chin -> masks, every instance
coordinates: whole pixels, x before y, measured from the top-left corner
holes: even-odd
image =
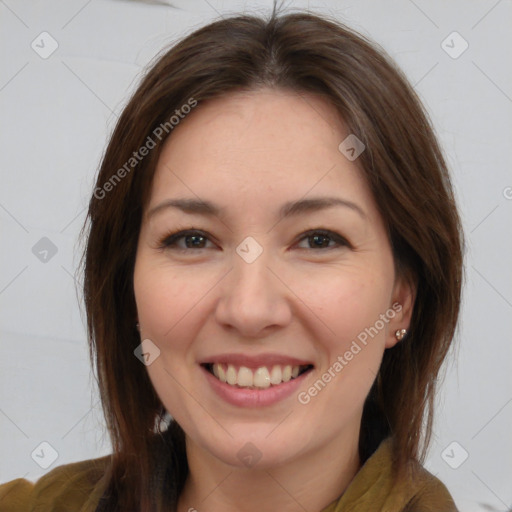
[[[214,439],[211,432],[205,432],[204,435],[199,434],[196,444],[200,444],[202,448],[212,456],[225,464],[241,469],[268,469],[288,463],[301,456],[307,449],[313,436],[313,431],[310,436],[304,432],[300,436],[295,430],[293,434],[285,429],[278,433],[279,427],[266,425],[262,426],[250,426],[246,424],[240,426],[239,432],[232,428],[226,427],[232,437],[223,430],[220,438]]]

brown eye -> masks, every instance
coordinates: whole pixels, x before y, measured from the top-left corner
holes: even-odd
[[[315,250],[320,249],[333,249],[345,246],[351,247],[350,246],[349,242],[343,237],[337,233],[326,230],[310,230],[304,234],[300,241],[307,240],[309,247],[300,247],[306,249],[311,249]],[[335,245],[329,245],[333,243]]]
[[[164,249],[173,248],[177,248],[178,250],[199,249],[205,249],[205,243],[210,240],[203,232],[195,230],[186,230],[184,231],[180,231],[166,236],[160,243],[160,248]],[[185,247],[179,243],[179,242],[184,239]]]
[[[208,248],[207,243],[211,241],[209,235],[199,230],[193,230],[189,229],[168,234],[159,242],[159,248],[163,250],[173,250],[184,251],[206,249]],[[307,240],[307,247],[300,247],[301,249],[312,250],[327,249],[329,250],[344,247],[351,247],[351,244],[343,237],[337,233],[331,231],[315,229],[308,231],[300,238],[300,242]]]

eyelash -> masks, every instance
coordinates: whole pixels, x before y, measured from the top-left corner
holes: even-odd
[[[187,252],[193,250],[202,250],[208,248],[202,247],[198,249],[190,248],[179,248],[176,245],[179,240],[188,236],[199,236],[211,241],[208,234],[200,230],[192,229],[188,229],[184,230],[176,231],[166,234],[159,242],[158,250],[175,250],[181,252]],[[351,244],[342,236],[335,232],[323,229],[312,229],[303,233],[301,238],[296,242],[298,243],[315,235],[319,235],[328,238],[337,243],[339,247],[321,247],[317,249],[313,248],[306,248],[306,250],[316,251],[321,250],[330,250],[343,247],[353,248]]]

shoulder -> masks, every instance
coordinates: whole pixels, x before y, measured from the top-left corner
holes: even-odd
[[[388,500],[392,502],[396,501],[400,503],[404,512],[457,512],[457,508],[453,499],[446,486],[437,477],[432,474],[416,460],[410,460],[408,469],[402,478],[397,481],[390,479],[393,483],[390,487]],[[389,439],[382,448],[389,453],[384,459],[384,464],[388,466],[389,475],[391,478],[391,457],[392,445]]]
[[[55,510],[73,510],[87,512],[94,510],[107,484],[111,455],[63,465],[55,468],[41,477],[34,483],[22,478],[16,479],[0,485],[0,512],[26,512],[34,510],[38,512],[49,512]]]
[[[405,509],[408,512],[458,512],[454,500],[446,487],[438,478],[433,475],[418,463],[414,463],[413,475],[407,485],[413,489],[410,500]]]
[[[345,512],[349,510],[357,510],[361,507],[365,509],[370,503],[375,510],[385,510],[389,512],[458,512],[455,504],[445,485],[416,461],[411,461],[407,469],[401,477],[397,478],[393,470],[393,447],[391,438],[387,438],[367,460],[338,500],[330,504],[323,512]]]

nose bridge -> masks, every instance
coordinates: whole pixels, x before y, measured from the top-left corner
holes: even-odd
[[[230,291],[230,295],[235,296],[245,305],[247,301],[268,301],[273,294],[272,290],[275,284],[271,282],[273,277],[269,269],[271,262],[271,254],[269,250],[265,248],[254,238],[250,236],[244,239],[236,248],[233,258],[233,274],[231,278]]]
[[[267,327],[273,325],[286,323],[289,319],[289,309],[286,303],[285,291],[283,286],[270,269],[273,260],[271,252],[267,250],[253,237],[247,237],[237,246],[233,259],[233,267],[222,289],[222,295],[218,304],[216,313],[218,321],[226,325],[231,325],[247,335],[255,335]]]

